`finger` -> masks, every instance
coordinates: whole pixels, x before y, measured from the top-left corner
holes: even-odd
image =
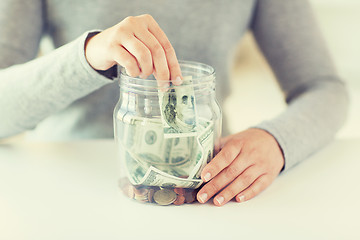
[[[149,15],[150,24],[148,26],[149,31],[152,33],[159,42],[166,56],[167,63],[170,74],[169,79],[174,80],[178,78],[182,78],[180,66],[177,59],[175,51],[173,47],[168,39],[166,35],[162,30],[156,21]],[[176,80],[178,81],[173,81],[173,83],[177,85],[181,84],[181,81]]]
[[[247,168],[233,181],[214,198],[214,204],[218,206],[221,206],[225,204],[232,199],[239,193],[250,186],[258,177],[262,175],[262,171],[261,173],[258,168],[254,166],[251,166]]]
[[[205,198],[207,200],[206,201],[216,194],[222,189],[224,188],[236,179],[238,176],[243,174],[247,169],[252,167],[252,164],[251,166],[247,165],[247,162],[243,159],[237,158],[231,165],[226,168],[221,172],[201,189],[198,194],[200,198],[200,202],[204,202]],[[240,192],[241,191],[237,191],[235,194]],[[248,178],[247,173],[246,174],[246,178]]]
[[[135,34],[135,35],[139,40],[143,42],[143,44],[147,46],[151,53],[153,64],[154,67],[149,75],[153,72],[154,68],[155,70],[155,75],[154,73],[155,78],[159,81],[159,85],[164,87],[168,87],[169,83],[168,81],[169,79],[169,71],[165,53],[161,45],[154,35],[148,31],[140,31]]]
[[[251,199],[260,193],[264,190],[271,184],[273,180],[268,174],[264,174],[257,178],[248,188],[244,190],[236,196],[235,200],[238,202],[243,202]]]
[[[171,45],[170,50],[168,46],[164,46],[166,57],[170,72],[170,79],[174,85],[181,85],[183,81],[182,82],[183,77],[181,73],[181,69],[177,58],[176,55],[175,51]],[[170,42],[167,43],[170,44]]]
[[[156,47],[156,48],[152,50],[152,54],[153,60],[154,70],[156,74],[156,78],[158,81],[162,81],[162,84],[160,85],[168,85],[168,82],[170,78],[170,75],[168,66],[166,58],[166,56],[162,47]]]
[[[128,39],[122,41],[122,46],[135,57],[141,69],[141,74],[143,75],[139,75],[143,78],[145,78],[153,72],[153,63],[151,53],[147,46],[142,43],[144,42],[142,42],[134,36],[130,37],[126,38]]]
[[[113,51],[113,58],[117,63],[125,68],[128,75],[132,76],[130,77],[135,77],[139,75],[140,73],[139,65],[135,57],[131,54],[125,49],[121,46],[119,45],[115,47]]]
[[[210,162],[210,163],[205,166],[201,174],[201,177],[204,182],[207,182],[214,177],[225,168],[231,164],[236,158],[239,154],[241,150],[241,144],[236,142],[237,141],[232,141],[227,144],[224,147]]]
[[[238,158],[222,171],[214,178],[208,183],[198,192],[198,196],[199,202],[203,203],[205,202],[224,188],[236,179],[239,175],[243,174],[246,170],[252,167],[252,165],[249,166],[247,161],[246,161],[242,158],[238,157]],[[246,180],[248,177],[248,173],[245,173]],[[240,190],[233,194],[235,195],[240,192]]]

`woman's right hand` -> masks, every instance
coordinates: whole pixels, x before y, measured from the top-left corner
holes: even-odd
[[[166,87],[169,79],[176,85],[181,84],[182,77],[180,67],[174,49],[165,34],[151,15],[146,14],[144,15],[127,17],[119,23],[90,38],[85,45],[85,55],[88,62],[95,70],[106,70],[117,64],[123,66],[128,74],[133,77],[138,77],[145,78],[154,73],[156,80],[164,80],[160,85]]]

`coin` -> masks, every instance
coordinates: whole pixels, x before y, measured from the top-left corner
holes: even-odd
[[[148,196],[148,200],[150,203],[154,202],[154,199],[153,199],[155,191],[152,187],[150,190],[149,188]]]
[[[193,189],[189,191],[186,191],[185,194],[185,202],[187,203],[191,203],[195,201],[196,199],[196,197],[197,191]]]
[[[172,203],[176,200],[177,196],[175,192],[169,189],[160,189],[154,193],[154,201],[160,205],[168,205]]]
[[[183,195],[178,195],[177,198],[173,203],[175,205],[182,205],[185,201],[185,196]]]
[[[184,195],[185,193],[185,192],[184,188],[174,188],[174,192],[178,194],[179,195]]]
[[[144,188],[136,189],[135,187],[134,194],[134,199],[142,202],[147,202],[148,200],[148,189]]]

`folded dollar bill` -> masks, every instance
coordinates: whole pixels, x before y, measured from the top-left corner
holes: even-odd
[[[159,101],[162,118],[164,126],[164,129],[170,127],[178,131],[183,133],[192,132],[196,132],[197,118],[195,96],[194,89],[192,83],[192,76],[183,77],[183,82],[181,86],[177,86],[171,85],[165,92],[159,89]]]

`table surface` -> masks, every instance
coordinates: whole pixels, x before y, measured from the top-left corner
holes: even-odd
[[[211,204],[202,205],[198,203],[179,206],[161,206],[138,203],[123,196],[117,188],[117,171],[116,146],[112,140],[104,140],[63,142],[26,142],[7,144],[0,144],[0,239],[8,240],[17,239],[51,240],[64,239],[107,239],[196,239],[238,239],[242,238],[253,239],[360,239],[360,222],[358,218],[360,214],[360,173],[360,139],[338,139],[294,168],[280,175],[269,188],[252,200],[244,203],[231,202],[222,207],[217,207]]]

